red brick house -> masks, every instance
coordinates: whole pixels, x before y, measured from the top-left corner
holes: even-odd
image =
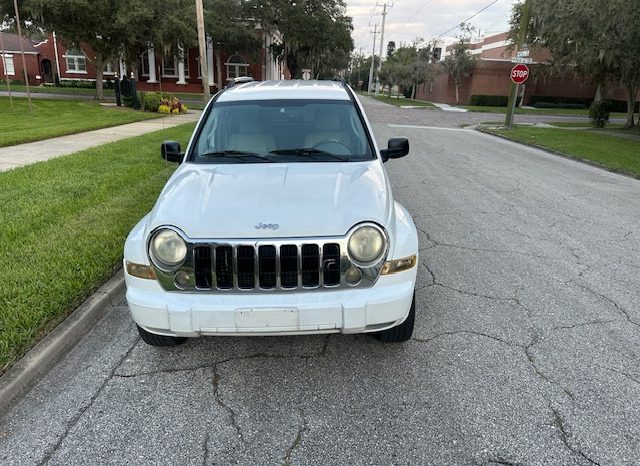
[[[28,39],[21,38],[17,35],[0,32],[1,38],[1,42],[3,46],[0,50],[0,78],[5,79],[5,76],[11,80],[20,81],[24,81],[23,64],[20,43],[24,51],[25,61],[30,82],[37,82],[36,76],[39,75],[39,52],[34,43]]]
[[[470,44],[470,52],[478,58],[475,68],[469,77],[463,79],[459,88],[461,105],[469,105],[473,95],[508,96],[511,84],[510,71],[514,65],[511,60],[516,54],[515,50],[508,51],[510,44],[506,32],[484,38]],[[531,72],[529,80],[524,84],[524,104],[528,104],[536,97],[569,98],[592,100],[596,92],[596,86],[583,80],[578,76],[569,72],[562,76],[545,76],[542,70],[550,56],[549,50],[531,51],[533,63],[529,65]],[[452,78],[443,72],[432,82],[419,86],[416,93],[416,99],[452,104],[456,104],[455,86]],[[627,101],[624,89],[612,82],[606,89],[605,98],[612,100]],[[442,58],[452,51],[452,46],[448,46]]]
[[[197,48],[182,49],[178,46],[170,53],[166,54],[151,47],[141,54],[133,69],[127,66],[121,58],[106,64],[104,72],[105,82],[123,75],[130,77],[132,73],[138,80],[138,90],[161,90],[171,92],[202,92],[200,70],[198,65],[199,53]],[[22,39],[27,61],[27,71],[30,84],[35,85],[54,82],[56,76],[62,81],[68,80],[95,81],[96,72],[93,62],[93,52],[88,45],[73,46],[58,38],[53,31],[46,40],[36,43],[27,39]],[[240,51],[230,54],[221,54],[220,67],[222,83],[216,82],[218,74],[215,64],[213,41],[208,40],[206,55],[209,73],[208,82],[212,90],[221,87],[231,78],[248,75],[260,80],[289,78],[288,73],[283,63],[277,60],[271,53],[270,44],[279,42],[280,38],[277,33],[269,33],[257,27],[256,31],[263,45],[259,51]],[[0,68],[0,75],[4,78],[6,69],[10,79],[24,82],[19,46],[20,38],[14,34],[2,33],[5,44],[5,55]]]

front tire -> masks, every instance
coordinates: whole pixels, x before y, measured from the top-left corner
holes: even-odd
[[[175,346],[179,346],[188,340],[184,337],[176,337],[160,335],[149,332],[139,326],[137,326],[139,334],[143,341],[149,345],[154,346],[162,347]]]
[[[381,341],[387,343],[394,343],[407,342],[411,337],[413,332],[415,319],[415,293],[414,295],[408,317],[406,318],[404,322],[396,326],[386,330],[378,332],[374,335]]]

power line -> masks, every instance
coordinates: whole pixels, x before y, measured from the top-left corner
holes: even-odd
[[[389,35],[390,36],[395,33],[398,29],[412,19],[418,14],[432,2],[432,0],[427,0],[420,8],[404,21],[397,26],[394,30],[388,33]]]
[[[480,14],[492,6],[500,0],[493,0],[492,2],[484,7],[483,8],[464,20],[460,22],[455,26],[435,37],[431,40],[435,40],[440,38],[452,31],[453,31],[461,26],[460,25],[467,22]]]

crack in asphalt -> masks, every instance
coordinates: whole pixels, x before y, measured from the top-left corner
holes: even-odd
[[[630,374],[626,373],[626,372],[611,368],[610,371],[617,373],[630,380],[639,385],[640,385],[640,379],[635,377]]]
[[[103,391],[107,384],[112,380],[117,369],[128,357],[140,341],[140,337],[137,337],[132,345],[122,356],[98,388],[98,389],[89,399],[85,405],[81,406],[78,412],[68,421],[64,431],[52,448],[46,451],[42,459],[37,465],[40,466],[47,464],[58,449],[86,411],[91,407]]]
[[[616,322],[620,322],[620,319],[609,319],[607,320],[598,320],[586,322],[579,323],[570,325],[558,326],[552,327],[551,330],[560,330],[571,329],[588,326],[606,324]]]
[[[590,464],[600,466],[600,464],[587,456],[586,454],[579,449],[573,446],[569,442],[569,436],[566,429],[566,420],[560,415],[559,411],[549,404],[549,407],[553,414],[554,420],[553,418],[554,425],[559,431],[561,440],[568,450],[575,454],[580,456]]]
[[[536,375],[543,380],[552,385],[560,389],[571,401],[575,401],[574,395],[569,389],[541,370],[532,352],[532,348],[541,341],[541,332],[532,322],[531,327],[534,332],[531,342],[525,345],[515,342],[511,342],[489,334],[475,331],[467,331],[445,332],[437,335],[430,339],[413,339],[421,343],[428,343],[441,336],[460,334],[473,334],[482,337],[488,338],[523,350],[529,364]],[[530,321],[531,319],[530,312],[519,300],[516,296],[509,298],[490,296],[458,289],[436,282],[434,277],[434,285],[463,294],[475,297],[503,302],[520,308],[525,311]]]
[[[218,405],[228,412],[231,426],[235,429],[238,437],[245,445],[249,443],[244,437],[243,433],[237,421],[237,415],[234,409],[225,403],[220,394],[220,376],[217,370],[219,364],[215,364],[213,368],[213,379],[214,399]]]
[[[303,434],[309,430],[303,408],[300,408],[300,415],[301,421],[298,427],[296,435],[291,445],[287,450],[283,459],[283,466],[290,466],[292,459],[293,455],[298,448],[302,445]]]
[[[211,369],[213,373],[212,385],[215,403],[229,413],[229,419],[230,425],[236,430],[239,440],[246,445],[249,444],[244,435],[240,426],[237,421],[237,415],[236,410],[226,403],[220,393],[221,383],[221,376],[218,369],[222,365],[230,362],[263,358],[270,359],[296,359],[305,360],[322,357],[326,356],[328,350],[331,334],[327,334],[321,349],[317,353],[308,355],[292,355],[261,353],[255,353],[250,355],[230,357],[216,362],[183,368],[178,368],[162,369],[131,374],[119,374],[115,371],[121,364],[131,351],[133,346],[118,364],[112,373],[111,377],[131,378],[149,375],[171,373],[185,372],[202,369]],[[207,448],[208,436],[205,442],[205,453],[208,452]],[[306,419],[303,424],[306,430]],[[99,393],[94,396],[97,397]]]
[[[203,443],[203,460],[202,465],[205,466],[208,464],[209,456],[210,454],[209,450],[208,443],[210,439],[210,433],[206,431]]]
[[[625,309],[612,299],[605,295],[597,292],[593,290],[587,286],[577,282],[573,279],[566,283],[573,283],[584,290],[601,299],[613,305],[624,317],[628,322],[640,328],[640,323],[639,323],[632,319],[629,311]]]

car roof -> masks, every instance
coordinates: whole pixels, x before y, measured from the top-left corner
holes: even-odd
[[[216,101],[221,102],[261,100],[299,99],[338,100],[351,100],[343,82],[337,81],[307,80],[270,80],[268,81],[257,81],[235,85],[221,93]]]

